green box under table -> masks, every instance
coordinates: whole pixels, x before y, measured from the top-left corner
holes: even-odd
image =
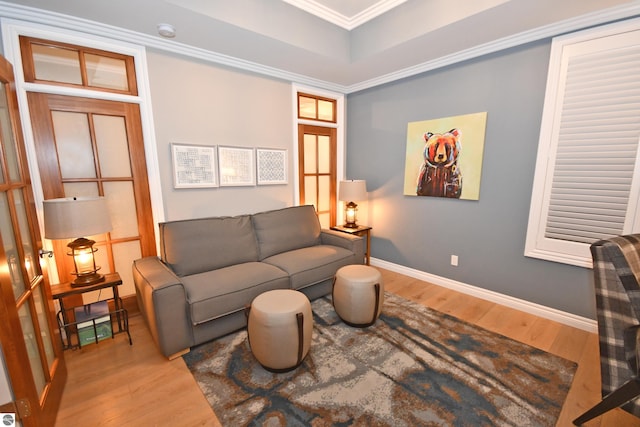
[[[74,308],[74,310],[78,331],[79,342],[80,346],[95,343],[97,337],[98,341],[112,337],[111,320],[107,301],[106,300]]]

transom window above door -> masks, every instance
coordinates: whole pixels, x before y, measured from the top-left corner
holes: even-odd
[[[135,76],[134,57],[80,46],[28,37],[20,36],[20,40],[25,82],[53,84],[78,87],[133,95],[137,95],[137,89]]]
[[[298,119],[307,119],[327,122],[336,123],[336,100],[315,95],[311,95],[303,93],[298,93]]]

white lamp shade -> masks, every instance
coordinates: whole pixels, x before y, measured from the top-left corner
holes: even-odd
[[[347,202],[367,200],[366,181],[364,180],[349,180],[347,181],[341,181],[339,185],[339,200]]]
[[[105,197],[73,197],[44,200],[44,207],[45,239],[66,239],[77,238],[99,234],[110,231],[112,227],[107,203]]]

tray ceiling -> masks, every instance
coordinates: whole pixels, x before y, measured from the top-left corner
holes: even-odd
[[[637,14],[638,2],[631,0],[561,0],[357,0],[192,0],[111,0],[107,2],[84,0],[7,0],[0,4],[33,7],[104,24],[114,29],[160,39],[156,27],[161,23],[170,23],[176,28],[176,36],[161,43],[173,43],[176,51],[186,48],[218,57],[230,58],[249,69],[263,68],[268,74],[300,76],[318,83],[347,88],[370,86],[377,81],[389,81],[392,75],[408,75],[424,70],[424,64],[445,64],[453,56],[462,57],[471,51],[486,53],[536,39],[531,34],[545,28],[540,38],[587,25]]]

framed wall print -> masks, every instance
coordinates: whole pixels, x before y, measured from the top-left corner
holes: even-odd
[[[173,166],[174,184],[174,188],[201,188],[218,187],[216,164],[216,146],[190,145],[184,144],[172,143],[171,146]]]
[[[405,162],[404,195],[411,196],[424,196],[454,198],[465,200],[479,200],[480,186],[487,116],[487,112],[475,113],[408,123]]]
[[[218,146],[218,165],[220,180],[220,186],[252,186],[256,184],[255,171],[254,149],[241,147]]]
[[[257,166],[257,185],[264,185],[287,184],[287,150],[281,149],[268,149],[256,148]]]

